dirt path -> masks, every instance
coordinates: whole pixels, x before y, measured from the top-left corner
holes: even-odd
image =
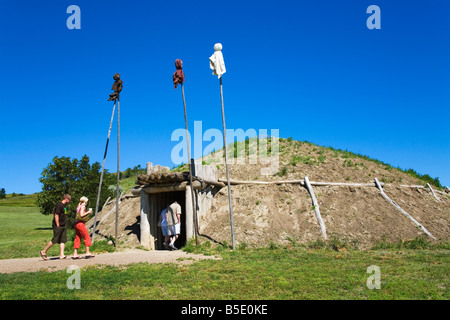
[[[96,254],[94,258],[73,260],[69,255],[65,260],[60,260],[59,257],[49,257],[49,261],[44,261],[41,257],[17,259],[12,259],[0,260],[0,273],[31,272],[42,271],[46,271],[50,272],[54,271],[67,269],[70,265],[76,265],[80,267],[94,265],[111,265],[115,266],[141,262],[152,263],[169,263],[188,264],[205,259],[217,259],[217,257],[186,253],[180,250],[174,251],[146,251],[134,249],[120,252]]]

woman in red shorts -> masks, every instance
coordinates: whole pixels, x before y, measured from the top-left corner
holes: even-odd
[[[76,216],[75,229],[76,233],[74,243],[74,253],[72,259],[80,259],[81,257],[77,255],[77,251],[81,244],[81,238],[83,238],[85,243],[86,251],[85,258],[89,258],[94,257],[89,251],[89,247],[93,244],[86,228],[85,223],[88,219],[89,214],[92,213],[92,209],[86,211],[86,205],[88,201],[88,198],[84,196],[80,198],[80,201],[76,211]]]

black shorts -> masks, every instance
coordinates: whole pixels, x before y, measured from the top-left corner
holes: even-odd
[[[67,241],[67,234],[66,227],[54,227],[53,230],[53,237],[51,241],[53,244],[58,243],[66,243]]]

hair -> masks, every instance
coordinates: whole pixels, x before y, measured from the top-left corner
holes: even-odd
[[[71,196],[69,194],[65,194],[63,197],[63,200],[67,199],[71,200]]]
[[[80,198],[80,199],[79,205],[83,205],[81,204],[86,203],[88,202],[88,198],[84,196]]]

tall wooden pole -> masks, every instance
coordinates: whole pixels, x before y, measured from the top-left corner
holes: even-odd
[[[119,188],[120,186],[119,182],[120,178],[120,99],[118,95],[117,100],[118,111],[117,116],[117,178],[116,199],[116,212],[115,233],[115,239],[114,243],[115,247],[117,247],[118,237],[118,228],[119,208],[120,192]]]
[[[192,205],[194,224],[194,236],[196,244],[198,244],[198,228],[197,211],[197,207],[195,201],[194,191],[192,177],[192,165],[190,159],[191,159],[190,152],[189,134],[188,127],[187,115],[185,98],[184,89],[183,83],[181,83],[181,87],[183,100],[184,110],[185,124],[186,132],[187,150],[188,154],[189,174],[190,183],[191,195]]]
[[[100,198],[103,176],[105,163],[109,142],[113,121],[115,111],[116,101],[114,101],[114,104],[110,123],[107,140],[104,155],[102,166],[102,169],[100,179],[96,204],[95,215],[93,227],[93,230],[91,238],[92,238],[92,243],[94,243],[95,232],[97,223],[98,210]]]
[[[220,77],[220,82],[221,104],[222,108],[223,130],[224,150],[225,154],[226,174],[227,178],[228,192],[229,203],[230,219],[231,228],[232,244],[233,250],[235,250],[235,244],[234,225],[233,220],[232,201],[231,194],[230,179],[229,175],[228,158],[227,150],[226,133],[225,116],[224,111],[223,90],[222,81],[222,77]]]

